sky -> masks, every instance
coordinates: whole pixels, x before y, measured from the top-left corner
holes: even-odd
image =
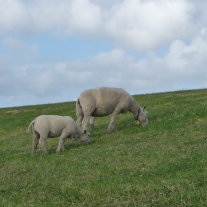
[[[72,101],[76,100],[81,92],[87,89],[105,86],[123,88],[131,94],[139,94],[202,88],[207,88],[207,1],[202,0],[83,0],[0,0],[0,108]]]

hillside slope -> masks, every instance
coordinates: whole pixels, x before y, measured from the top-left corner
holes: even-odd
[[[50,154],[45,157],[39,149],[35,158],[31,157],[31,135],[26,132],[29,122],[41,114],[71,115],[75,119],[75,103],[64,103],[44,105],[0,109],[0,206],[27,206],[35,206],[39,207],[50,206],[90,207],[107,206],[118,206],[129,207],[138,206],[176,207],[188,206],[199,207],[206,206],[207,200],[207,89],[199,90],[183,91],[135,96],[141,106],[148,106],[150,124],[144,128],[136,126],[130,113],[119,115],[116,133],[108,135],[106,133],[109,117],[99,118],[95,124],[95,129],[91,133],[94,142],[87,146],[78,141],[66,140],[66,151],[59,153],[54,153],[59,139],[48,139],[47,146]]]

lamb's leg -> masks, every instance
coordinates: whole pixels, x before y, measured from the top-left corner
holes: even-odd
[[[56,152],[60,152],[60,151],[65,149],[64,145],[65,141],[65,138],[61,137],[59,139],[58,148],[57,146]]]
[[[95,117],[90,117],[90,128],[91,130],[95,128],[94,127]]]
[[[60,135],[58,146],[56,150],[56,152],[60,152],[61,150],[64,151],[65,149],[64,142],[65,144],[65,139],[68,137],[70,133],[69,133],[68,129],[64,129],[62,132],[61,137]]]
[[[45,141],[47,138],[48,137],[40,136],[40,141],[39,142],[41,146],[42,150],[44,154],[48,154],[48,152],[46,148]]]
[[[38,144],[39,140],[39,138],[40,138],[38,133],[37,132],[33,132],[33,136],[32,149],[32,156],[35,156]]]

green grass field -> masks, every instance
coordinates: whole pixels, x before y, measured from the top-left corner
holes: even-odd
[[[95,122],[95,130],[91,132],[92,144],[86,145],[78,141],[66,140],[66,151],[59,153],[55,152],[58,142],[57,138],[47,140],[47,148],[50,154],[45,156],[39,148],[36,157],[31,157],[31,151],[32,135],[27,133],[27,128],[30,122],[38,115],[45,114],[70,115],[75,119],[75,102],[0,109],[0,206],[5,207],[57,207],[67,206],[72,207],[120,207],[145,207],[191,207],[202,207],[207,206],[207,89],[202,90],[182,91],[166,93],[141,95],[135,96],[140,105],[148,108],[150,124],[144,128],[135,125],[132,114],[128,113],[120,115],[117,122],[117,132],[107,135],[106,133],[109,117],[100,118]]]

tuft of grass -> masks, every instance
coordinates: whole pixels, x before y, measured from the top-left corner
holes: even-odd
[[[46,156],[39,150],[36,157],[31,157],[31,134],[26,133],[29,124],[37,115],[44,114],[71,115],[75,120],[75,102],[10,108],[0,109],[0,206],[6,207],[39,206],[43,207],[60,206],[82,207],[115,206],[131,207],[136,206],[171,207],[202,207],[206,206],[207,198],[207,89],[202,90],[180,91],[167,93],[153,94],[135,96],[140,105],[148,107],[150,124],[144,127],[137,127],[134,123],[132,115],[128,113],[119,115],[117,122],[117,132],[110,134],[106,134],[109,117],[98,118],[95,123],[95,128],[91,133],[93,140],[90,145],[85,145],[80,142],[66,141],[66,151],[59,153],[54,153],[59,139],[48,139],[46,144],[50,154]]]

